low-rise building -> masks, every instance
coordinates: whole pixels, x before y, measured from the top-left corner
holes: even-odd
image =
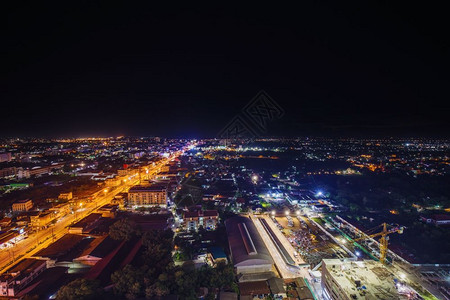
[[[79,221],[69,226],[69,233],[74,234],[81,234],[86,231],[91,227],[95,225],[100,219],[103,215],[99,213],[92,213]]]
[[[207,230],[215,230],[218,222],[219,216],[217,210],[207,210],[205,211],[199,210],[191,212],[185,212],[184,217],[185,229],[189,231],[194,231],[198,230],[201,226]]]
[[[9,152],[2,152],[4,153],[0,153],[0,163],[3,162],[7,162],[11,161],[12,157],[11,153]]]
[[[73,199],[73,193],[71,192],[67,192],[69,193],[61,193],[58,197],[59,200],[69,201]]]
[[[111,204],[107,204],[97,209],[98,213],[101,213],[103,218],[115,218],[117,214],[118,205]]]
[[[111,187],[115,187],[120,185],[122,180],[121,177],[117,176],[113,178],[109,178],[105,180],[105,182],[106,186]]]
[[[2,230],[2,229],[10,226],[12,222],[12,219],[8,217],[6,217],[0,220],[0,230]]]
[[[438,215],[425,216],[421,216],[421,220],[424,222],[431,224],[433,224],[437,226],[450,225],[450,215],[440,214],[436,214]]]
[[[33,207],[33,203],[32,200],[28,199],[24,199],[26,200],[20,200],[13,203],[12,207],[12,211],[15,212],[21,212],[28,211]]]
[[[30,169],[26,169],[20,168],[18,170],[17,176],[20,178],[29,178],[35,176],[40,176],[46,174],[62,169],[64,166],[63,162],[58,164],[53,164],[49,166],[41,167],[38,166]]]
[[[46,269],[46,261],[37,259],[27,258],[22,260],[4,272],[0,277],[0,296],[11,297],[15,296],[23,289],[34,279]]]
[[[38,230],[46,228],[50,225],[51,222],[55,220],[58,216],[58,214],[54,211],[45,211],[45,212],[35,215],[31,215],[30,218],[30,223],[31,227],[35,230]]]
[[[207,256],[209,263],[213,266],[214,266],[221,262],[227,263],[228,262],[227,257],[222,247],[214,246],[208,248]]]
[[[8,177],[12,177],[17,175],[17,168],[15,167],[9,167],[1,169],[0,170],[0,178]]]

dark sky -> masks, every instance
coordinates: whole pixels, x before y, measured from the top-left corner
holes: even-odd
[[[158,135],[176,137],[213,137],[261,90],[265,90],[286,112],[282,118],[268,124],[268,134],[293,136],[328,135],[447,136],[449,131],[449,37],[446,10],[432,3],[422,3],[416,6],[410,2],[346,3],[319,4],[314,1],[301,1],[301,6],[259,4],[250,6],[217,5],[192,7],[192,2],[157,8],[151,0],[144,6],[132,2],[96,4],[92,1],[62,1],[58,4],[36,1],[2,9],[7,15],[7,25],[2,27],[2,68],[0,136],[31,136]]]

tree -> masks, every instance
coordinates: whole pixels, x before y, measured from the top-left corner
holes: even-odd
[[[111,275],[111,279],[114,284],[114,291],[117,295],[124,296],[128,299],[133,299],[138,297],[141,293],[143,289],[144,283],[144,274],[141,270],[130,265],[126,265],[123,269],[115,272]]]
[[[134,222],[130,220],[126,219],[121,219],[110,226],[109,231],[109,235],[115,240],[125,240],[127,241],[136,236],[140,235],[140,231],[138,225]]]
[[[60,289],[57,294],[56,299],[59,300],[71,300],[94,299],[102,295],[102,292],[97,281],[80,278],[82,279],[77,279],[62,287]]]

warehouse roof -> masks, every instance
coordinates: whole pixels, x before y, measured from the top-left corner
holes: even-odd
[[[252,221],[248,218],[239,216],[228,219],[225,223],[231,252],[234,265],[237,266],[244,266],[268,264],[272,264],[273,262],[268,250],[265,245]]]

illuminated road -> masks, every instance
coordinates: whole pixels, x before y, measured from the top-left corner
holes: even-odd
[[[299,270],[293,270],[293,268],[288,266],[281,255],[264,228],[258,218],[251,214],[250,216],[261,237],[269,251],[280,274],[282,278],[294,278],[302,276]],[[307,273],[306,271],[303,273]]]
[[[55,225],[36,233],[30,234],[28,238],[19,242],[11,248],[0,251],[0,272],[2,272],[14,262],[24,258],[32,257],[36,253],[61,237],[68,232],[68,226],[74,222],[80,220],[93,212],[98,208],[106,204],[110,203],[113,198],[118,194],[127,191],[131,187],[140,183],[138,174],[136,179],[131,179],[131,181],[124,183],[117,187],[110,187],[105,190],[102,190],[93,194],[94,200],[85,204],[82,208],[77,210],[74,214],[69,214],[58,220]],[[178,151],[168,158],[164,159],[152,166],[147,166],[148,172],[142,177],[152,179],[154,175],[160,172],[162,166],[183,153],[183,151]]]

